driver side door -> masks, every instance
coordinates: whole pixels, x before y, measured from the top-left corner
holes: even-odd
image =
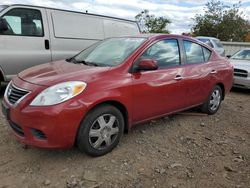
[[[165,39],[156,42],[143,52],[140,57],[135,63],[138,63],[142,59],[153,59],[157,61],[158,66],[158,70],[148,71],[138,71],[132,74],[133,84],[133,120],[138,123],[151,119],[176,111],[185,107],[186,101],[186,90],[185,86],[182,81],[181,78],[184,73],[184,69],[181,65],[181,59],[179,43],[178,39]]]

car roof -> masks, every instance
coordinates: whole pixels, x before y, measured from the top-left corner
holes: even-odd
[[[139,38],[145,38],[154,40],[155,38],[155,40],[165,38],[178,38],[189,39],[197,41],[198,40],[192,37],[181,35],[175,34],[171,34],[155,33],[142,33],[140,34],[131,35],[121,36],[124,37]],[[199,40],[198,42],[200,42]]]
[[[250,48],[244,48],[239,51],[247,50],[250,50]]]
[[[218,38],[205,36],[198,36],[194,38],[202,39],[206,39],[219,40]]]
[[[131,35],[127,35],[115,37],[109,37],[112,38],[144,38],[148,40],[158,40],[166,38],[170,39],[172,38],[176,39],[180,38],[186,40],[184,39],[195,42],[211,50],[212,48],[204,43],[200,41],[196,38],[188,36],[176,34],[171,34],[155,33],[140,33],[142,34]]]

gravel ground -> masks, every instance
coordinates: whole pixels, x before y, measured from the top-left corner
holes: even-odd
[[[68,150],[48,150],[30,147],[27,149],[22,148],[13,136],[10,129],[2,115],[0,117],[0,187],[8,188],[21,187],[27,188],[46,187],[108,187],[132,187],[141,188],[148,187],[207,188],[225,187],[240,188],[250,188],[250,91],[234,89],[226,98],[217,114],[212,116],[208,116],[204,114],[196,114],[179,114],[169,117],[162,118],[140,126],[135,127],[129,134],[124,135],[118,147],[108,154],[97,158],[93,158],[81,153],[75,148]]]

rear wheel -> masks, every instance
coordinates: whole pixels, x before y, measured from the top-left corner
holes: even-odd
[[[202,105],[201,110],[206,113],[210,115],[214,114],[219,110],[222,99],[222,90],[220,86],[216,85],[211,92],[206,102]]]
[[[124,128],[124,119],[121,112],[113,106],[109,105],[103,105],[96,108],[89,113],[87,115],[84,119],[80,126],[77,137],[77,145],[80,150],[92,156],[100,156],[105,154],[113,150],[118,144],[123,132]]]

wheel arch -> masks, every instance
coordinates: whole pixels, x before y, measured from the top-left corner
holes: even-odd
[[[129,122],[129,114],[127,109],[125,105],[119,101],[115,100],[104,100],[106,101],[102,101],[92,106],[88,109],[88,113],[94,109],[102,105],[109,104],[107,105],[111,105],[117,108],[122,114],[124,119],[124,123],[125,127],[124,126],[124,131],[126,134],[129,130],[130,125]]]
[[[225,87],[223,83],[221,82],[217,83],[216,85],[220,87],[222,91],[222,100],[224,100],[225,96]]]

